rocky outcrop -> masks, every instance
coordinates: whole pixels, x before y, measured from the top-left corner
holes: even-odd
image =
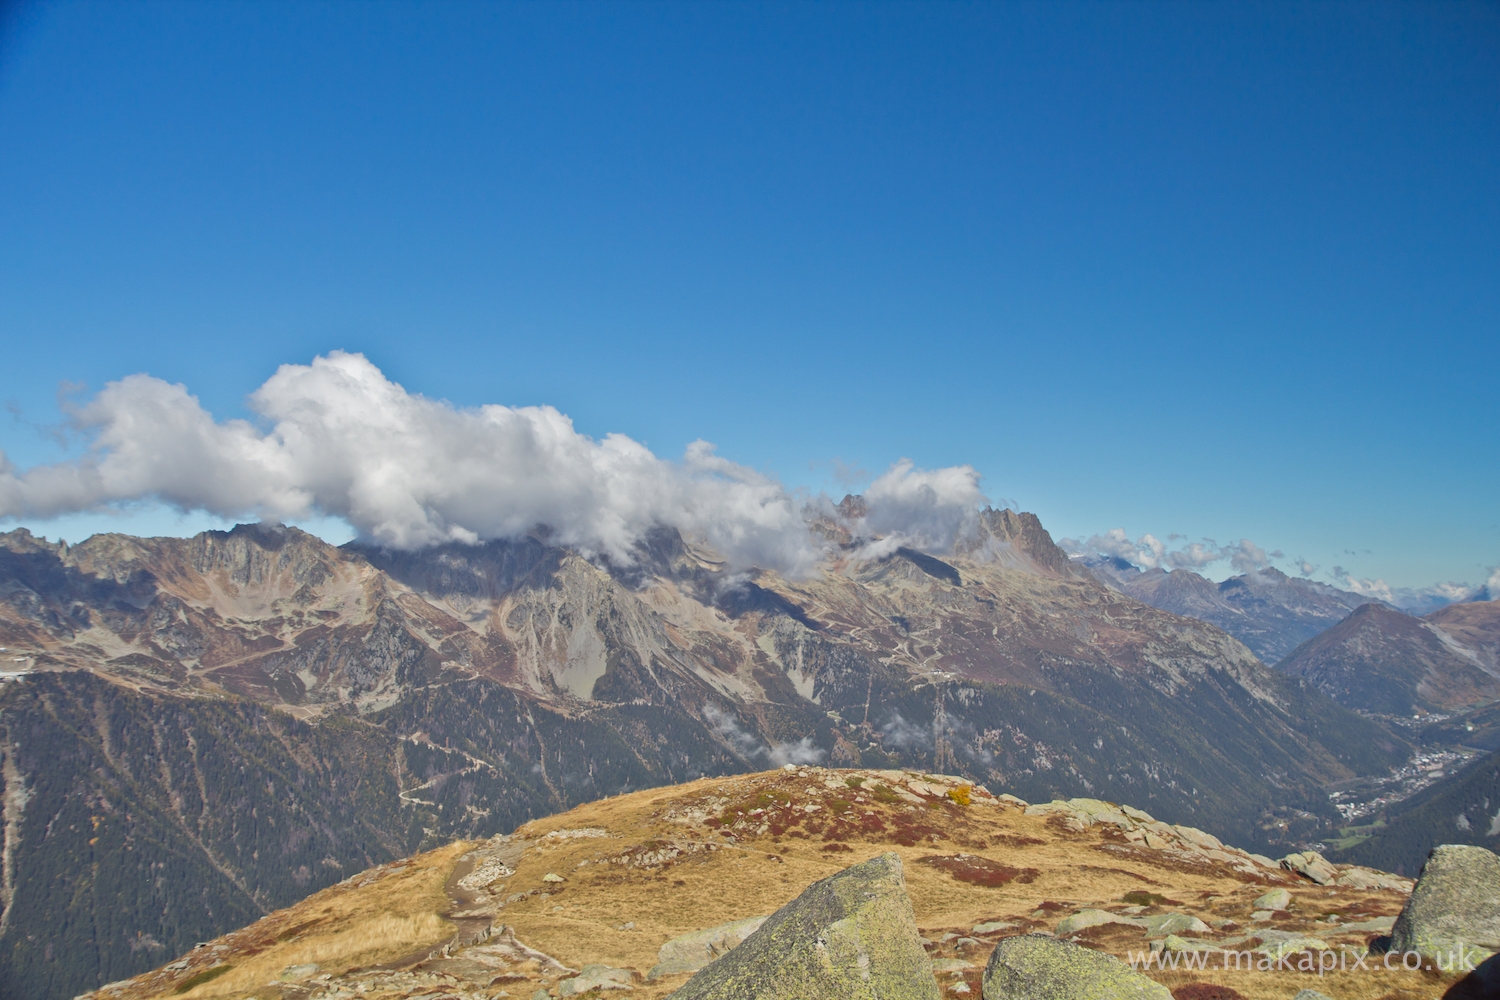
[[[721,959],[710,964],[671,996],[676,1000],[806,1000],[825,997],[858,1000],[937,1000],[940,994],[918,932],[898,854],[887,853],[813,884],[793,901],[771,915],[759,929]]]
[[[1438,962],[1444,968],[1454,968],[1454,960],[1474,963],[1500,951],[1500,857],[1483,848],[1466,845],[1444,845],[1433,850],[1392,930],[1390,950],[1399,952],[1414,951]]]
[[[1172,1000],[1168,989],[1106,954],[1044,935],[1029,935],[1003,939],[993,951],[983,976],[983,1000]]]

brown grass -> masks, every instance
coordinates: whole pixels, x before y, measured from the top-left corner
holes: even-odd
[[[801,893],[812,882],[891,849],[901,855],[918,925],[930,940],[966,936],[980,922],[1003,920],[1017,925],[1003,934],[1053,929],[1060,919],[1085,905],[1120,910],[1125,898],[1249,928],[1252,902],[1266,886],[1217,865],[1187,866],[1153,851],[1110,852],[1106,867],[1098,849],[1109,845],[1097,829],[1058,837],[1041,818],[976,794],[967,808],[942,798],[935,809],[905,801],[879,802],[872,790],[899,783],[890,773],[821,772],[816,779],[774,773],[713,779],[607,799],[520,828],[528,847],[494,897],[528,894],[497,909],[495,923],[512,925],[518,938],[574,968],[595,962],[645,973],[656,961],[658,948],[671,937],[739,918],[768,914]],[[223,956],[235,969],[189,992],[187,1000],[261,992],[286,966],[314,962],[330,973],[385,962],[450,937],[444,881],[471,845],[457,844],[419,856],[408,869],[361,888],[335,887],[239,933],[252,954]],[[1208,972],[1153,972],[1169,989],[1199,984],[1231,988],[1248,1000],[1285,1000],[1306,985],[1345,1000],[1374,1000],[1402,988],[1440,996],[1447,981],[1406,972],[1316,974]],[[1269,873],[1294,894],[1290,926],[1330,937],[1310,923],[1324,913],[1394,915],[1403,901],[1399,893],[1333,890]],[[1143,933],[1116,924],[1088,942],[1120,957],[1148,946]],[[689,978],[685,974],[635,986],[632,1000],[660,1000]],[[941,944],[933,953],[984,965],[993,934],[980,949]],[[193,970],[118,996],[117,1000],[165,996]],[[586,827],[605,828],[608,838],[546,838],[547,832]],[[507,984],[512,997],[530,996],[537,984]],[[547,873],[562,875],[564,883],[545,883]],[[829,801],[851,803],[836,814]],[[276,935],[295,929],[293,937],[278,943]],[[939,977],[944,993],[955,977]]]

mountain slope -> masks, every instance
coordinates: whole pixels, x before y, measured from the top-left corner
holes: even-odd
[[[1217,583],[1187,569],[1141,571],[1122,559],[1090,559],[1086,564],[1101,581],[1151,606],[1215,624],[1245,644],[1265,663],[1276,663],[1298,646],[1346,618],[1348,614],[1372,599],[1306,579],[1290,577],[1272,567],[1236,576]]]
[[[987,510],[964,545],[947,557],[900,549],[874,559],[830,522],[838,554],[809,580],[727,575],[715,557],[668,531],[652,536],[629,565],[609,564],[535,538],[404,552],[326,544],[294,529],[251,525],[181,540],[98,536],[76,546],[52,545],[18,531],[0,537],[0,638],[12,678],[0,688],[5,790],[5,923],[0,930],[0,977],[27,998],[70,996],[91,984],[154,964],[154,940],[170,951],[338,879],[341,872],[457,837],[491,836],[527,819],[633,789],[799,761],[952,771],[1037,800],[1088,794],[1142,803],[1158,815],[1261,846],[1309,839],[1335,818],[1321,785],[1387,769],[1410,752],[1404,739],[1259,663],[1245,647],[1213,626],[1149,607],[1104,586],[1068,562],[1033,515]],[[165,899],[106,926],[93,915],[131,892],[150,899],[154,883],[209,884],[223,882],[203,900]]]
[[[1448,712],[1500,698],[1500,675],[1482,657],[1434,622],[1412,617],[1376,603],[1360,607],[1340,624],[1300,646],[1276,667],[1284,673],[1305,679],[1342,704],[1361,710],[1393,715],[1411,715],[1415,710]],[[1466,636],[1483,635],[1490,618],[1482,608],[1479,613],[1450,618]]]
[[[979,975],[996,940],[1029,932],[1057,934],[1123,958],[1165,937],[1164,926],[1195,925],[1192,936],[1240,949],[1308,935],[1357,951],[1395,918],[1411,883],[1366,870],[1341,869],[1330,884],[1318,885],[1271,861],[1219,843],[1196,829],[1170,826],[1136,809],[1092,800],[1036,804],[994,796],[951,775],[803,767],[692,783],[612,798],[523,826],[510,836],[455,844],[371,870],[194,951],[152,973],[112,985],[89,1000],[146,1000],[158,997],[368,997],[381,1000],[426,996],[569,995],[573,972],[593,963],[608,965],[644,1000],[661,1000],[692,974],[668,969],[649,979],[664,941],[733,921],[763,917],[801,893],[812,882],[886,851],[895,853],[943,995],[979,995]],[[1374,965],[1374,969],[1325,971],[1316,984],[1340,997],[1368,1000],[1420,985],[1428,995],[1454,979]],[[1152,973],[1171,987],[1192,981],[1229,985],[1248,1000],[1284,1000],[1290,993],[1286,972],[1223,969],[1217,961],[1203,971]],[[1274,888],[1286,890],[1290,903],[1269,918],[1255,919],[1255,899]],[[1079,921],[1074,912],[1106,910],[1109,923]]]

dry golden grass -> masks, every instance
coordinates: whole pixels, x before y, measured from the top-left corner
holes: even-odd
[[[1274,884],[1285,884],[1294,897],[1290,917],[1275,926],[1362,945],[1367,935],[1343,935],[1319,918],[1335,910],[1358,919],[1395,915],[1404,901],[1400,892],[1321,887],[1272,872],[1254,879],[1218,863],[1191,864],[1165,852],[1133,848],[1102,827],[1076,832],[978,794],[968,807],[946,798],[916,807],[906,800],[878,803],[867,797],[857,808],[885,819],[885,832],[826,840],[836,802],[855,798],[838,772],[813,770],[801,776],[782,772],[713,779],[607,799],[525,825],[516,832],[514,874],[493,885],[490,898],[449,900],[455,867],[476,844],[456,844],[413,858],[404,871],[332,888],[223,940],[233,971],[186,994],[187,999],[278,995],[267,987],[287,966],[315,962],[336,978],[347,970],[390,962],[446,941],[455,926],[442,916],[456,904],[513,927],[517,938],[575,968],[593,962],[646,973],[669,938],[734,919],[770,913],[799,894],[812,882],[890,849],[901,855],[919,928],[940,945],[935,954],[973,963],[961,977],[976,986],[995,936],[972,948],[942,937],[967,935],[980,922],[1005,919],[1018,925],[1008,934],[1055,928],[1060,918],[1085,906],[1119,907],[1126,893],[1143,890],[1169,898],[1161,908],[1242,925],[1236,933],[1250,932],[1251,901]],[[1211,968],[1201,972],[1153,972],[1153,977],[1172,987],[1198,982],[1229,986],[1249,1000],[1286,1000],[1309,985],[1342,1000],[1439,996],[1453,978],[1403,971],[1342,972],[1324,976],[1291,972],[1241,972]],[[726,803],[742,805],[767,794],[821,807],[798,825],[728,840],[713,828]],[[965,882],[923,858],[971,854],[1018,873],[1002,886]],[[1121,957],[1148,947],[1140,929],[1117,926],[1085,932],[1084,942]],[[144,977],[111,1000],[166,996],[195,969]],[[654,982],[637,981],[632,998],[663,999],[689,977],[681,975]],[[503,986],[455,980],[445,988],[493,998]],[[530,982],[502,984],[511,997],[529,997],[542,980],[533,969]],[[550,832],[602,827],[608,837],[547,837]],[[892,843],[900,822],[909,841],[913,823],[932,832],[913,842]],[[369,997],[402,995],[365,977]],[[549,872],[564,877],[563,883],[544,881]],[[939,976],[945,990],[956,977]]]
[[[457,860],[468,847],[462,842],[411,858],[405,870],[382,876],[363,888],[355,887],[361,879],[328,889],[218,942],[231,942],[222,960],[235,966],[232,971],[180,995],[186,1000],[251,993],[276,980],[288,966],[313,963],[335,976],[349,969],[384,962],[442,943],[453,934],[454,925],[440,915],[449,908],[443,885]],[[175,996],[175,987],[161,992]]]

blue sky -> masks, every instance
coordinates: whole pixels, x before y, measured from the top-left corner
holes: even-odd
[[[278,369],[341,349],[361,353],[407,390],[465,406],[553,404],[590,436],[624,433],[673,460],[696,438],[788,484],[841,495],[906,456],[923,469],[972,463],[988,496],[1037,512],[1057,537],[1111,530],[1254,543],[1315,564],[1414,588],[1445,579],[1480,583],[1500,560],[1500,440],[1495,421],[1500,332],[1500,14],[1495,4],[148,4],[40,4],[8,9],[0,45],[0,388],[0,446],[17,469],[78,455],[85,442],[57,443],[59,384],[81,400],[136,371],[186,385],[217,418],[250,417],[245,398]],[[22,522],[76,539],[99,527],[188,531],[207,519],[149,512],[128,522],[96,514]]]

